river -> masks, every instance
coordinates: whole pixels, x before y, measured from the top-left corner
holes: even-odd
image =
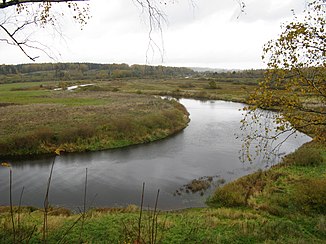
[[[145,181],[145,201],[144,206],[153,206],[157,190],[160,189],[159,204],[159,209],[175,209],[205,206],[205,200],[214,189],[214,186],[202,195],[198,193],[189,193],[175,194],[176,190],[183,185],[203,176],[214,176],[213,180],[222,180],[227,182],[260,169],[264,169],[267,165],[258,161],[251,163],[242,163],[239,159],[239,151],[241,147],[241,141],[235,137],[240,131],[240,121],[243,117],[241,109],[244,104],[221,101],[208,101],[204,102],[190,99],[179,99],[189,112],[191,120],[188,127],[183,131],[166,139],[147,144],[118,149],[94,152],[68,154],[56,157],[49,196],[51,205],[65,207],[75,210],[82,205],[85,179],[85,169],[88,168],[87,201],[87,207],[119,207],[131,204],[140,205],[142,184]],[[20,193],[24,189],[22,204],[41,207],[43,204],[47,181],[53,157],[45,159],[29,160],[12,163],[13,179],[12,191],[14,204],[18,205]],[[9,205],[9,168],[0,167],[0,205]],[[311,138],[301,133],[297,133],[296,137],[289,138],[282,147],[280,153],[283,155],[293,151]]]

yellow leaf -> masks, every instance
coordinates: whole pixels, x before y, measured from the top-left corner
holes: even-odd
[[[60,153],[64,151],[64,149],[58,148],[57,148],[55,151],[56,154],[58,155],[62,154]]]
[[[1,166],[6,167],[11,167],[10,163],[6,162],[2,162],[1,165]]]

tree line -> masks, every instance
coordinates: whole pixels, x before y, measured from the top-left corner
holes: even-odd
[[[190,68],[178,67],[157,66],[141,65],[129,65],[124,63],[120,64],[116,64],[80,63],[32,63],[30,64],[8,65],[0,65],[0,75],[27,75],[27,74],[36,76],[43,73],[52,74],[53,78],[62,79],[68,79],[77,76],[86,76],[90,75],[99,76],[96,78],[115,78],[138,77],[164,77],[168,76],[172,77],[185,76],[189,76],[196,73]]]

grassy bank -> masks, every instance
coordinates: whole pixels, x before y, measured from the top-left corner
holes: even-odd
[[[49,243],[76,243],[80,241],[90,243],[136,243],[140,236],[141,243],[166,243],[326,243],[326,155],[325,144],[313,142],[305,145],[292,154],[286,157],[282,163],[266,171],[258,172],[241,178],[217,189],[215,193],[209,200],[210,208],[190,209],[180,211],[164,212],[143,211],[140,222],[140,209],[134,206],[130,206],[124,209],[94,209],[87,212],[84,223],[81,219],[82,214],[74,214],[64,209],[50,209],[48,220],[48,234],[47,239]],[[22,208],[19,212],[16,206],[13,214],[16,228],[15,233],[15,239],[29,239],[31,243],[38,243],[42,241],[43,211],[35,208]],[[0,242],[9,244],[13,239],[12,220],[9,207],[0,207]]]
[[[220,188],[218,188],[209,201],[210,206],[219,207],[247,207],[265,211],[271,214],[281,216],[292,214],[326,214],[326,145],[321,143],[312,142],[302,146],[294,153],[289,155],[279,164],[266,171],[260,171],[250,175],[243,177]]]
[[[52,83],[34,83],[5,84],[0,86],[0,156],[13,156],[52,153],[56,148],[60,148],[67,152],[99,150],[149,142],[166,137],[183,129],[189,121],[187,112],[183,106],[176,102],[148,96],[136,94],[117,93],[108,91],[66,91],[52,91]]]

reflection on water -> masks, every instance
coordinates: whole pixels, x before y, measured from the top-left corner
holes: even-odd
[[[244,164],[239,161],[239,151],[241,147],[241,141],[236,139],[235,135],[239,130],[242,113],[239,109],[243,107],[243,104],[220,101],[208,101],[204,102],[188,99],[181,99],[180,101],[190,113],[191,122],[184,131],[167,139],[144,145],[140,145],[119,149],[87,153],[68,154],[56,158],[50,193],[50,205],[59,205],[74,209],[82,204],[85,168],[88,168],[88,204],[95,206],[125,206],[129,204],[135,204],[139,205],[141,192],[142,182],[146,182],[145,193],[145,206],[153,204],[157,190],[160,189],[159,208],[164,209],[171,209],[202,206],[210,191],[203,196],[199,194],[191,194],[179,196],[172,196],[176,189],[196,178],[203,176],[214,176],[229,181],[265,166],[257,162],[250,164]],[[13,162],[13,188],[14,200],[17,204],[22,187],[25,187],[23,199],[23,205],[42,206],[45,192],[46,184],[53,158],[29,160],[22,162]],[[0,204],[9,205],[9,174],[7,168],[0,168]],[[286,141],[282,149],[284,153],[289,153],[311,139],[303,134],[299,134]]]

